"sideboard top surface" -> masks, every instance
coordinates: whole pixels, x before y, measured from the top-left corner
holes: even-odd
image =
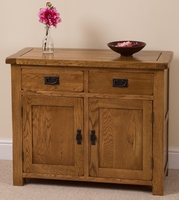
[[[6,58],[6,63],[16,65],[29,65],[42,66],[46,65],[51,66],[59,66],[82,67],[106,68],[122,68],[129,69],[133,68],[140,69],[167,69],[173,57],[173,52],[169,51],[151,51],[143,50],[129,57],[120,56],[120,55],[108,49],[64,49],[56,48],[53,54],[43,54],[41,48],[35,48],[27,47],[10,56]]]

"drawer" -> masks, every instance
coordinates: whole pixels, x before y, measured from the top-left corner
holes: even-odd
[[[38,90],[47,91],[59,91],[78,92],[82,92],[83,90],[83,71],[79,70],[61,69],[22,69],[22,90],[31,91],[40,91]]]
[[[121,94],[142,95],[152,95],[153,93],[153,74],[147,73],[122,72],[98,71],[97,71],[90,71],[89,74],[89,92],[92,93],[108,93]]]

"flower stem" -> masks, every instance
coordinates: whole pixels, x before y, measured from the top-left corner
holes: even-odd
[[[47,46],[46,48],[47,44],[47,40],[49,31],[49,27],[47,25],[46,28],[46,35],[44,43],[44,48],[45,52],[46,50]]]

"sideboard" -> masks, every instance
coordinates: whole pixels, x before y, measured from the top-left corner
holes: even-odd
[[[168,172],[168,132],[169,110],[169,68],[174,53],[167,51],[148,51],[143,50],[130,57],[124,57],[108,49],[55,49],[54,54],[42,54],[41,48],[25,48],[5,59],[6,63],[11,65],[12,95],[13,150],[13,185],[23,185],[26,179],[32,178],[66,180],[126,184],[143,185],[150,186],[154,195],[164,195],[164,179]]]

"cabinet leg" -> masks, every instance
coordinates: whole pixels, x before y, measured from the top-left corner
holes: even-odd
[[[25,179],[24,178],[21,178],[17,179],[13,179],[13,185],[16,186],[23,186],[25,182]]]
[[[153,185],[152,190],[153,195],[156,195],[163,196],[164,192],[164,188],[163,184],[155,184],[157,185]]]
[[[22,165],[16,165],[18,166],[14,165],[13,168],[13,185],[16,186],[20,186],[24,185],[24,179],[22,173],[22,167],[21,169]]]

